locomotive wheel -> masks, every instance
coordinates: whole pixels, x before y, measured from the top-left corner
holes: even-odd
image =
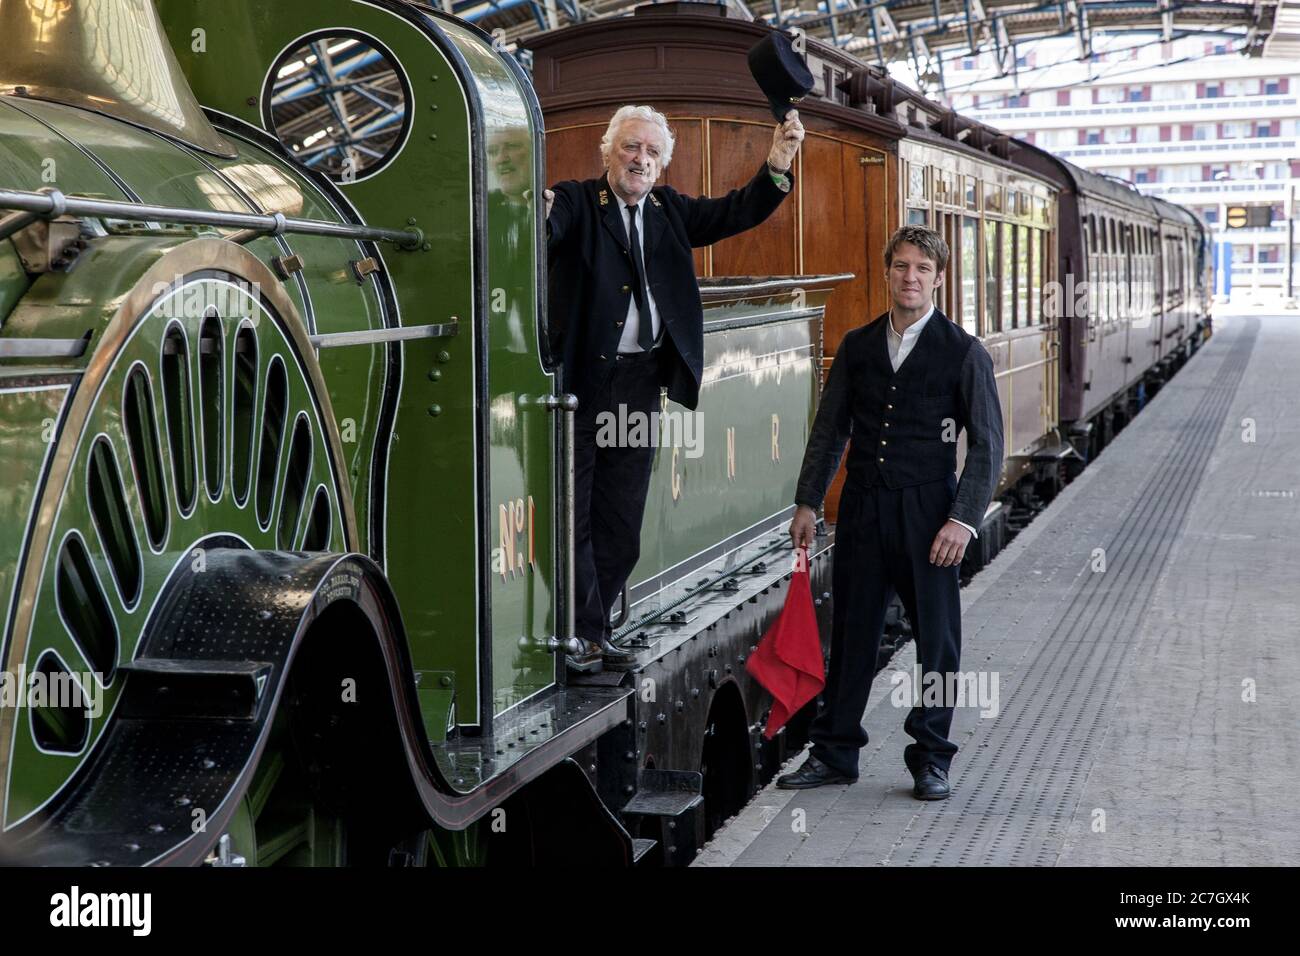
[[[79,706],[19,706],[0,713],[0,753],[9,752],[5,826],[11,828],[53,802],[76,771],[91,760],[97,742],[111,721],[126,678],[119,666],[132,662],[168,579],[185,564],[201,572],[207,540],[219,535],[255,550],[348,551],[357,539],[352,503],[329,397],[301,321],[279,282],[260,261],[237,244],[198,238],[162,255],[135,283],[95,341],[95,352],[65,405],[26,550],[7,665],[12,671],[66,673],[103,697],[98,715]],[[306,799],[279,735],[271,742],[245,799],[238,849],[253,861],[334,860],[342,854],[339,827]]]
[[[390,856],[390,864],[396,866],[429,867],[445,868],[482,867],[488,865],[488,836],[484,828],[486,824],[485,820],[479,820],[464,830],[456,831],[437,829],[423,831],[393,850]]]
[[[288,740],[288,705],[277,713],[268,745],[229,829],[233,851],[244,859],[246,866],[342,866],[347,864],[347,835],[343,820],[317,803]]]

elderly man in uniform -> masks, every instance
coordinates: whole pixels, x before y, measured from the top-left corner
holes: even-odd
[[[569,659],[570,666],[591,670],[603,664],[627,665],[633,657],[611,644],[610,614],[638,558],[641,525],[655,451],[653,435],[640,445],[598,446],[597,438],[602,411],[629,422],[658,409],[663,386],[670,399],[692,410],[697,407],[703,364],[703,314],[691,247],[707,246],[762,223],[791,191],[794,158],[805,133],[794,109],[774,131],[768,157],[746,186],[716,198],[690,198],[656,182],[673,157],[674,138],[663,115],[647,106],[624,106],[614,113],[599,146],[606,173],[597,179],[561,182],[546,192],[551,324],[565,368],[565,388],[580,399],[575,425],[576,621],[583,650]]]
[[[803,460],[790,534],[795,548],[811,544],[818,510],[848,442],[847,478],[839,505],[832,576],[833,616],[830,664],[824,694],[826,706],[812,724],[812,752],[801,769],[778,778],[778,788],[798,789],[856,781],[860,749],[869,741],[861,723],[875,669],[887,606],[896,591],[912,625],[924,680],[941,679],[946,706],[913,706],[903,728],[915,740],[904,749],[904,761],[914,777],[914,796],[925,801],[949,797],[948,769],[958,747],[947,738],[953,715],[952,678],[960,669],[961,613],[958,568],[1000,479],[1003,460],[1002,416],[991,359],[981,343],[935,308],[932,297],[943,279],[950,251],[938,232],[911,224],[896,231],[884,251],[886,277],[893,304],[889,312],[845,335],[832,364]],[[967,453],[960,481],[955,477],[957,433],[966,429]]]

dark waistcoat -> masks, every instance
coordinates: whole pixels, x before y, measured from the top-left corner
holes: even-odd
[[[887,313],[860,330],[860,334],[847,336],[840,348],[849,347],[853,433],[846,467],[849,482],[867,488],[881,483],[892,489],[938,480],[956,473],[957,438],[965,417],[961,408],[960,371],[968,350],[976,340],[935,309],[897,372],[893,370],[888,350]]]

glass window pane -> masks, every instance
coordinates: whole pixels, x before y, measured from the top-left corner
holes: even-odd
[[[1000,243],[999,239],[1000,223],[985,221],[983,225],[984,233],[985,263],[984,281],[985,323],[984,335],[989,335],[1000,331],[999,290]]]
[[[978,257],[978,242],[977,221],[972,217],[964,217],[962,221],[961,234],[960,266],[961,272],[961,324],[966,331],[973,335],[978,335],[978,303],[977,299]]]
[[[908,224],[913,225],[927,225],[927,213],[926,209],[912,208],[908,210]]]
[[[926,198],[925,181],[926,168],[923,164],[908,163],[908,198],[915,200],[922,200]]]
[[[1017,313],[1018,325],[1022,327],[1030,324],[1028,307],[1030,283],[1030,255],[1028,237],[1028,226],[1021,225],[1017,227],[1016,259]]]
[[[1002,262],[1002,292],[1001,311],[1002,317],[1001,327],[1004,332],[1015,328],[1015,295],[1016,263],[1014,255],[1014,227],[1010,224],[1002,224],[1000,231]]]
[[[1043,301],[1045,284],[1048,280],[1049,271],[1046,266],[1047,246],[1047,230],[1034,230],[1035,239],[1033,276],[1034,290],[1033,302],[1034,320],[1036,324],[1041,324],[1044,320],[1044,312]]]
[[[1000,212],[1002,209],[1002,191],[1000,186],[990,183],[984,183],[984,206],[987,211]]]

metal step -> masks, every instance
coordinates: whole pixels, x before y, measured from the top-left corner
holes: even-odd
[[[639,827],[628,827],[634,832],[646,832],[648,826],[657,826],[665,864],[671,866],[687,865],[695,858],[705,841],[705,810],[702,792],[703,776],[701,772],[645,769],[638,771],[636,792],[619,813],[626,819],[640,817],[644,823]]]
[[[658,845],[658,841],[653,839],[639,838],[633,838],[633,865],[639,863],[654,847]]]
[[[701,773],[690,771],[665,771],[643,768],[638,774],[637,791],[620,812],[625,815],[677,817],[703,804],[702,788],[703,778]]]
[[[120,668],[129,675],[133,692],[123,697],[123,717],[154,719],[170,718],[255,720],[263,692],[272,673],[272,666],[269,662],[157,658],[140,658]]]

